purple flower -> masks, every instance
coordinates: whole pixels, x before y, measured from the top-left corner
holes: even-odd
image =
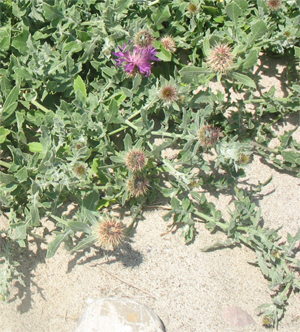
[[[136,68],[141,74],[145,74],[145,77],[148,77],[151,73],[151,61],[162,61],[156,57],[157,52],[155,48],[151,46],[144,48],[140,48],[137,46],[134,47],[132,54],[128,51],[123,52],[127,45],[123,43],[123,48],[119,45],[120,51],[111,53],[119,58],[116,61],[116,65],[119,66],[124,64],[125,71],[130,74],[134,74]]]

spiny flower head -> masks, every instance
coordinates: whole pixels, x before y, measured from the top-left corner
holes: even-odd
[[[135,172],[139,172],[143,170],[147,164],[148,159],[144,151],[137,149],[132,149],[127,153],[125,161],[126,165],[130,171]]]
[[[138,71],[141,74],[145,74],[145,77],[148,77],[151,73],[152,64],[150,63],[153,61],[161,61],[156,56],[157,52],[155,48],[151,46],[146,48],[140,48],[137,46],[135,46],[132,52],[128,51],[124,51],[126,47],[126,44],[123,44],[123,47],[119,46],[120,50],[119,52],[113,52],[112,54],[118,57],[116,60],[116,66],[124,65],[125,71],[131,75],[135,75]]]
[[[229,44],[220,44],[218,43],[212,50],[210,55],[207,59],[207,62],[209,66],[213,71],[221,73],[224,73],[230,70],[232,66],[234,57],[232,53],[232,49],[227,45]]]
[[[178,93],[177,88],[171,85],[166,85],[162,87],[160,91],[160,98],[166,103],[172,103],[172,102],[177,100],[178,98]]]
[[[149,188],[150,185],[148,180],[146,176],[143,174],[136,173],[138,174],[134,174],[133,178],[128,180],[127,187],[128,185],[128,189],[131,195],[135,197],[144,196],[147,192]]]
[[[113,250],[120,246],[124,241],[126,237],[126,226],[122,222],[111,216],[105,216],[94,228],[95,233],[98,239],[98,242],[102,248],[108,249],[112,248]]]
[[[148,31],[147,30],[143,30],[138,33],[137,34],[135,38],[135,45],[140,48],[146,48],[151,47],[154,39],[153,35]]]
[[[267,4],[270,10],[272,11],[276,11],[280,9],[282,2],[282,0],[267,0]]]
[[[174,40],[171,36],[166,36],[161,39],[161,43],[162,43],[165,49],[171,53],[177,52],[176,51],[176,44]]]
[[[208,148],[213,146],[217,143],[218,139],[222,136],[220,132],[217,128],[208,125],[202,127],[199,132],[199,140],[203,147],[204,147]]]

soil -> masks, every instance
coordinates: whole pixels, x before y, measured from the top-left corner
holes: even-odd
[[[32,238],[30,242],[30,250],[20,254],[21,269],[25,277],[23,285],[15,282],[10,300],[7,304],[0,303],[0,332],[72,332],[78,320],[90,302],[102,297],[113,296],[129,297],[149,306],[162,318],[168,332],[211,332],[234,331],[261,332],[270,330],[262,326],[261,318],[257,314],[257,307],[265,303],[271,303],[271,292],[268,288],[268,283],[257,266],[249,263],[256,260],[255,252],[244,246],[206,252],[200,251],[203,247],[213,244],[216,240],[225,238],[222,233],[210,234],[202,223],[197,224],[197,237],[191,245],[185,245],[180,231],[168,232],[167,224],[162,218],[168,211],[168,206],[163,201],[147,208],[130,241],[121,249],[113,252],[99,250],[95,247],[83,252],[71,255],[62,247],[52,259],[46,259],[46,247]],[[294,236],[300,227],[300,179],[286,172],[281,172],[275,169],[259,156],[255,156],[247,171],[247,177],[240,180],[242,185],[255,185],[266,180],[272,175],[273,179],[255,198],[255,203],[262,208],[262,214],[265,225],[275,228],[282,226],[281,234],[285,237],[287,232]],[[279,94],[287,95],[283,80],[279,80],[279,72],[287,68],[287,60],[275,59],[275,64],[268,59],[256,70],[261,72],[266,89],[275,84]],[[284,318],[280,323],[278,330],[283,332],[300,331],[300,297],[297,293],[291,295]],[[237,306],[244,310],[254,318],[256,324],[240,328],[229,325],[222,315],[229,306]],[[299,113],[288,116],[278,129],[279,133],[298,127],[293,136],[300,142]],[[228,193],[216,195],[212,193],[209,199],[217,203],[219,208],[225,211],[232,198]],[[44,226],[52,228],[51,221],[44,220]],[[1,228],[6,220],[2,219]],[[125,222],[131,222],[125,216]]]

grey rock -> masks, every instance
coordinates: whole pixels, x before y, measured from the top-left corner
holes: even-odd
[[[128,298],[112,297],[99,299],[90,304],[80,319],[74,332],[166,332],[164,325],[161,320],[152,309],[140,303]]]

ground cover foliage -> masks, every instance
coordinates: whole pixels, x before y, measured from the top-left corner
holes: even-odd
[[[18,252],[28,246],[28,236],[38,237],[36,229],[43,226],[43,217],[49,217],[55,223],[54,238],[48,245],[47,257],[52,257],[62,243],[72,252],[97,244],[101,247],[114,249],[123,243],[137,224],[145,206],[155,203],[157,197],[163,195],[169,202],[171,209],[164,217],[174,227],[180,228],[187,244],[194,242],[196,222],[204,222],[210,231],[222,231],[229,237],[225,243],[216,243],[213,248],[244,244],[257,253],[257,264],[266,278],[273,293],[271,304],[261,305],[262,324],[272,327],[282,318],[290,294],[300,289],[299,270],[300,264],[295,255],[299,247],[300,231],[294,235],[288,234],[286,243],[281,241],[277,230],[264,227],[260,210],[251,200],[251,188],[242,190],[238,185],[253,154],[260,154],[274,167],[300,177],[300,143],[293,138],[293,130],[278,137],[281,144],[272,149],[267,145],[276,135],[273,129],[288,114],[299,112],[299,75],[300,1],[258,0],[211,1],[207,0],[194,1],[74,0],[5,0],[0,3],[0,74],[1,212],[9,217],[10,228],[1,230],[0,289],[2,300],[8,300],[11,281],[23,278],[18,272]],[[252,71],[262,52],[274,57],[288,56],[290,65],[287,70],[288,94],[278,99],[275,87],[263,93],[258,83],[260,77]],[[234,189],[235,193],[229,220],[207,199],[206,192]],[[132,224],[128,227],[109,214],[115,203],[131,212]],[[78,213],[71,219],[59,216],[56,210],[67,201],[78,206]],[[171,159],[163,153],[169,147],[179,152]],[[209,82],[218,82],[225,90],[214,92]]]

